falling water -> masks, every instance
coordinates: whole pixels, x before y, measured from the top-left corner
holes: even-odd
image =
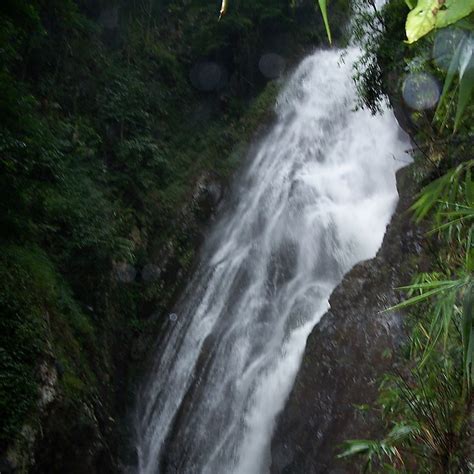
[[[309,333],[327,310],[329,296],[344,275],[356,262],[375,256],[397,201],[395,173],[402,163],[405,144],[392,113],[374,117],[364,110],[354,111],[355,92],[351,78],[351,68],[358,51],[350,48],[341,64],[340,51],[320,51],[304,60],[289,80],[276,102],[277,122],[259,146],[233,191],[234,205],[221,216],[206,244],[199,267],[169,322],[148,384],[142,391],[137,416],[137,440],[140,474],[173,473],[231,473],[250,474],[267,472],[270,464],[270,443],[276,416],[282,409],[292,387]]]

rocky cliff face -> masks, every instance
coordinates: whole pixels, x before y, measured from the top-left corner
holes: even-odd
[[[361,471],[352,458],[349,462],[336,459],[341,443],[348,439],[375,438],[383,432],[379,414],[360,409],[360,405],[372,405],[377,397],[380,378],[392,368],[396,351],[403,339],[402,314],[398,312],[380,312],[400,301],[400,293],[393,290],[409,281],[423,254],[421,230],[416,230],[407,211],[414,195],[414,187],[410,168],[405,168],[397,175],[400,198],[397,209],[388,228],[381,248],[374,259],[360,263],[349,272],[330,298],[330,309],[310,335],[300,370],[286,406],[278,420],[272,443],[272,473],[321,473],[341,474]]]

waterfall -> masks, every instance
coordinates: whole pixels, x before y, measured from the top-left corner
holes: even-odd
[[[349,48],[341,62],[341,50],[319,51],[304,60],[288,80],[276,103],[277,120],[247,164],[233,188],[232,205],[221,214],[214,225],[201,256],[200,264],[169,321],[147,384],[141,391],[136,418],[137,444],[140,474],[173,473],[248,474],[269,472],[270,444],[276,417],[283,408],[297,373],[308,335],[326,311],[330,294],[353,265],[376,254],[398,199],[395,172],[403,163],[403,151],[407,145],[391,112],[376,117],[364,110],[354,111],[356,94],[351,76],[353,62],[358,54],[357,48]]]

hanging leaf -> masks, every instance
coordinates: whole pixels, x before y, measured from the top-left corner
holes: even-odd
[[[327,10],[327,0],[318,0],[320,9],[323,19],[327,34],[330,45],[332,42],[332,37],[329,24]]]
[[[467,16],[474,11],[474,0],[418,0],[417,6],[411,10],[407,17],[406,26],[407,41],[410,45],[436,28],[442,28],[455,23],[459,20]]]
[[[408,14],[406,24],[406,32],[408,43],[412,43],[428,33],[435,27],[435,16],[432,11],[439,6],[439,0],[419,0],[416,7]]]

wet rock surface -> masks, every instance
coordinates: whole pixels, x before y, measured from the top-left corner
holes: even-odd
[[[400,198],[397,209],[388,228],[381,248],[375,258],[358,264],[349,272],[330,298],[330,309],[315,328],[308,339],[303,360],[292,391],[284,409],[278,418],[272,442],[272,474],[314,473],[343,474],[362,472],[361,466],[354,459],[342,460],[336,458],[342,442],[348,439],[374,438],[383,434],[383,427],[379,416],[373,411],[360,409],[360,405],[371,405],[377,399],[380,380],[384,373],[390,371],[397,349],[403,341],[402,313],[396,312],[380,312],[400,301],[400,294],[393,289],[408,283],[423,255],[421,230],[416,230],[407,211],[415,194],[410,168],[405,168],[397,174]]]

